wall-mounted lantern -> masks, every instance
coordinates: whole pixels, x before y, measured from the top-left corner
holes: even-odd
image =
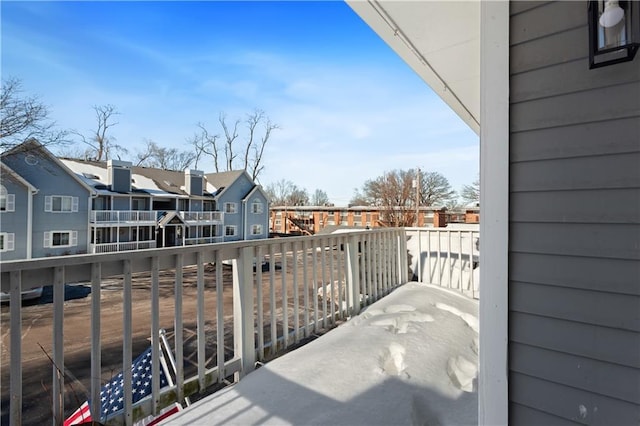
[[[595,0],[589,2],[589,65],[590,69],[633,60],[636,53],[640,46],[640,1]]]

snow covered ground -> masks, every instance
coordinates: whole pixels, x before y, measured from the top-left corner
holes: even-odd
[[[439,287],[414,282],[405,285],[369,307],[358,316],[310,343],[271,362],[244,377],[240,382],[202,400],[168,419],[164,424],[173,425],[197,424],[220,425],[228,424],[247,425],[270,424],[315,425],[458,425],[477,424],[478,301]]]

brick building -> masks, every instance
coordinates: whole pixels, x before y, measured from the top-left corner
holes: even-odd
[[[300,234],[311,235],[319,232],[327,226],[369,227],[373,228],[390,226],[383,220],[385,207],[365,206],[339,207],[333,206],[270,206],[269,223],[270,232],[277,234]],[[420,207],[417,226],[421,227],[430,226],[444,226],[448,223],[479,223],[479,207],[474,207],[452,210],[430,207]]]

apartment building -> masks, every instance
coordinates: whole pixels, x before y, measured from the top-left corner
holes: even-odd
[[[103,162],[58,158],[35,140],[30,140],[1,155],[0,208],[0,255],[3,260],[23,259],[71,254],[98,253],[254,239],[268,237],[268,202],[265,193],[243,170],[209,174],[197,170],[175,171],[133,166],[131,162],[116,160]]]
[[[271,233],[288,234],[296,234],[313,235],[330,226],[369,227],[369,228],[386,227],[391,225],[385,220],[388,208],[372,206],[337,207],[333,206],[270,206],[269,227]],[[479,207],[469,207],[464,209],[448,210],[442,208],[426,207],[420,207],[418,211],[418,219],[415,225],[420,227],[429,226],[442,227],[449,223],[479,223]],[[415,215],[415,209],[411,209],[411,213]]]

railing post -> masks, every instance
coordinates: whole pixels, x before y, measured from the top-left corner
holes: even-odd
[[[21,271],[12,271],[10,274],[10,340],[11,344],[10,355],[10,424],[15,425],[22,424],[22,322],[21,299]]]
[[[355,315],[359,313],[360,304],[359,303],[360,275],[360,269],[358,263],[358,241],[356,236],[350,236],[347,241],[346,248],[347,254],[346,252],[347,271],[348,277],[346,285],[349,286],[347,293],[347,307],[349,315]]]
[[[256,361],[254,336],[253,293],[253,247],[245,247],[240,249],[240,253],[239,258],[233,260],[233,295],[234,317],[234,339],[235,353],[241,360],[241,371],[236,374],[236,381],[253,370]]]
[[[406,239],[406,232],[403,228],[398,231],[397,235],[398,257],[398,264],[399,272],[398,270],[399,283],[396,283],[396,285],[401,284],[408,282],[408,257]]]
[[[93,263],[91,267],[91,354],[91,412],[96,414],[100,412],[101,367],[101,342],[100,338],[101,324],[101,263]]]
[[[52,390],[52,410],[53,424],[61,424],[64,418],[64,333],[63,329],[64,319],[64,288],[65,284],[64,273],[64,266],[56,266],[54,270],[53,295],[53,344],[52,353],[53,367]]]

